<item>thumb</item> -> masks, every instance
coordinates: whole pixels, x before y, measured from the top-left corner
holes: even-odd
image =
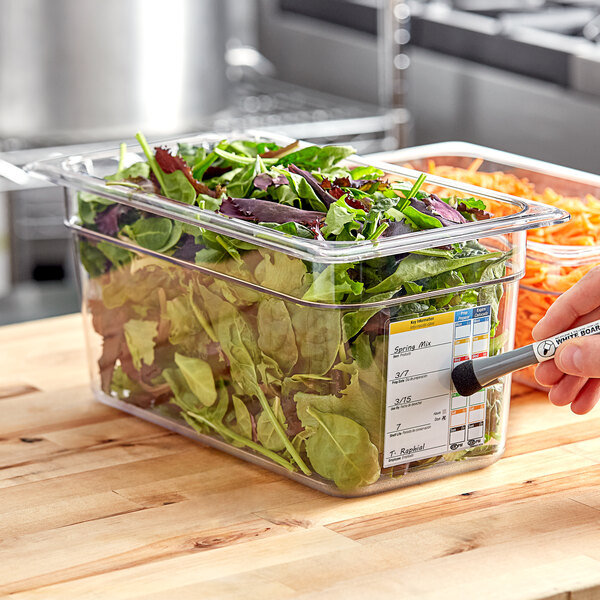
[[[557,350],[555,358],[555,362],[558,368],[566,374],[594,378],[600,377],[600,335],[592,335],[592,336],[571,340],[560,345]]]

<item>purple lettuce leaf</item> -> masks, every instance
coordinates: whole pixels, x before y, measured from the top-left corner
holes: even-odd
[[[105,210],[97,214],[95,218],[95,224],[99,232],[106,235],[115,236],[119,230],[119,225],[118,221],[120,216],[127,210],[125,206],[118,204],[114,204]]]
[[[268,187],[272,186],[278,187],[282,185],[286,185],[290,183],[289,182],[285,175],[280,174],[274,177],[267,173],[263,173],[256,176],[253,183],[256,188],[261,190],[266,191]]]
[[[231,170],[232,168],[231,166],[223,167],[218,167],[211,165],[206,170],[203,175],[202,179],[206,180],[210,179],[214,177],[218,177]]]
[[[474,207],[468,207],[465,203],[458,203],[457,209],[463,213],[472,214],[476,220],[486,220],[492,218],[492,214],[490,212]]]
[[[358,180],[354,180],[347,177],[341,178],[336,178],[332,185],[336,186],[341,187],[361,189],[363,187],[368,185],[370,187],[376,183],[381,186],[382,182],[375,180],[362,179]],[[384,187],[388,187],[387,185]]]
[[[390,237],[412,233],[413,229],[407,224],[403,221],[389,221],[389,227],[383,232],[382,237]]]
[[[194,261],[196,254],[200,249],[200,247],[195,241],[194,236],[187,234],[182,234],[181,238],[179,243],[181,244],[174,252],[173,256],[182,260],[190,261]]]
[[[299,175],[305,179],[320,200],[324,203],[327,208],[332,204],[336,202],[336,198],[323,189],[315,177],[310,173],[297,167],[293,164],[291,164],[286,167],[291,173]]]
[[[322,212],[316,211],[308,211],[266,200],[251,198],[227,198],[223,200],[220,209],[221,213],[229,216],[257,222],[264,222],[281,224],[291,222],[295,222],[299,224],[308,225],[323,221],[326,215]]]
[[[458,211],[441,200],[433,194],[429,197],[426,197],[421,200],[416,198],[410,198],[410,206],[423,214],[434,217],[444,226],[448,226],[467,222],[465,218]]]
[[[442,200],[434,194],[432,194],[424,199],[425,204],[433,211],[434,216],[438,217],[442,217],[441,222],[445,224],[442,219],[448,221],[452,224],[466,223],[467,221],[460,212]]]

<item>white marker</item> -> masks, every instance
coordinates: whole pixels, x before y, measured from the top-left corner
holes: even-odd
[[[577,338],[600,334],[600,320],[597,320],[541,341],[496,356],[462,362],[456,366],[452,372],[452,378],[456,391],[462,396],[470,396],[478,391],[494,382],[500,377],[514,371],[552,359],[558,347],[566,341]]]

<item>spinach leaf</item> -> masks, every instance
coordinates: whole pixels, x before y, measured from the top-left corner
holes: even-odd
[[[270,386],[275,385],[275,387],[281,387],[284,376],[279,363],[269,356],[261,352],[260,362],[256,365],[256,369],[259,375],[259,381],[263,384]]]
[[[204,248],[197,252],[194,260],[196,264],[210,266],[214,268],[216,264],[217,264],[224,260],[228,255],[224,248]]]
[[[173,221],[160,217],[151,217],[135,221],[132,225],[123,226],[122,232],[138,244],[143,247],[151,250],[158,251],[166,245],[170,241],[174,226]]]
[[[259,442],[268,449],[275,451],[281,451],[285,449],[285,445],[268,414],[263,411],[259,416],[257,420],[257,437]],[[276,397],[273,404],[273,412],[281,426],[286,430],[285,420],[285,416],[281,408],[280,399]]]
[[[194,204],[196,197],[196,193],[195,189],[186,176],[181,170],[176,170],[171,173],[163,173],[164,188],[163,189],[164,193],[168,198],[182,202],[189,205]]]
[[[352,355],[356,361],[359,370],[368,369],[371,365],[373,361],[373,355],[371,349],[371,344],[369,336],[367,332],[363,332],[352,342],[351,351]]]
[[[349,312],[345,312],[342,318],[343,336],[343,341],[346,342],[359,333],[370,319],[382,309],[382,307],[374,307],[372,308],[361,308],[357,310]],[[368,301],[371,303],[387,300],[393,297],[396,291],[391,291],[369,296]]]
[[[442,223],[435,217],[421,212],[409,205],[407,205],[401,211],[414,226],[418,229],[426,229],[439,228],[443,227]]]
[[[499,252],[492,252],[484,255],[480,255],[461,258],[454,258],[450,259],[438,257],[427,257],[411,254],[400,262],[395,272],[379,284],[367,290],[370,293],[380,293],[399,289],[404,282],[415,281],[434,276],[447,271],[459,269],[461,267],[475,263],[479,263],[486,260],[497,258],[503,254]]]
[[[291,472],[295,470],[292,464],[286,459],[256,443],[224,425],[222,421],[228,409],[229,397],[225,388],[219,388],[218,393],[218,402],[211,407],[206,407],[199,404],[194,394],[190,391],[184,378],[178,369],[164,369],[162,374],[174,393],[173,403],[179,406],[182,410],[182,417],[195,429],[201,433],[206,433],[212,430],[219,434],[226,440],[240,446],[245,446],[260,454],[264,455]]]
[[[174,221],[170,236],[164,245],[160,248],[159,248],[158,252],[165,253],[169,251],[173,250],[174,246],[178,243],[181,237],[182,233],[182,223],[179,221]]]
[[[297,344],[302,363],[300,372],[323,375],[329,371],[337,355],[341,334],[341,323],[339,311],[335,310],[320,310],[288,303],[287,306],[291,316]]]
[[[342,490],[350,490],[373,483],[379,478],[380,472],[377,448],[370,442],[367,430],[351,419],[337,414],[323,413],[315,409],[308,409],[308,413],[316,420],[317,425],[315,433],[307,439],[305,444],[307,455],[316,472],[322,476],[332,480]]]
[[[101,241],[96,244],[98,250],[107,258],[108,258],[113,265],[120,267],[130,262],[135,254],[117,245],[107,242]]]
[[[301,199],[295,191],[290,185],[281,185],[281,186],[270,188],[268,192],[253,193],[253,197],[270,197],[274,200],[283,205],[291,206],[295,208],[302,208],[303,204]]]
[[[174,358],[175,363],[179,368],[185,380],[193,394],[206,406],[212,406],[217,398],[217,393],[213,376],[212,370],[209,364],[200,358],[188,357],[175,352]]]
[[[81,240],[79,243],[79,254],[81,262],[84,268],[93,279],[104,273],[107,268],[107,258],[104,253],[99,250],[94,244],[85,240]]]
[[[259,303],[257,312],[258,342],[259,348],[279,364],[283,372],[288,373],[296,363],[298,359],[298,352],[291,320],[289,313],[283,301],[267,297]]]
[[[290,462],[275,452],[271,451],[250,439],[245,437],[222,423],[222,418],[217,418],[211,410],[206,408],[202,410],[185,410],[182,414],[183,418],[195,429],[202,433],[206,433],[206,430],[213,430],[227,441],[238,446],[245,446],[257,453],[265,456],[281,466],[292,472],[296,470]],[[220,392],[220,397],[227,401],[228,397],[226,393],[222,394]],[[299,456],[296,450],[291,446],[295,455]],[[177,398],[173,402],[180,404]],[[221,400],[218,401],[220,406]],[[309,470],[307,474],[311,474]]]
[[[147,179],[150,175],[150,165],[146,162],[138,162],[133,164],[129,167],[119,171],[115,174],[106,176],[104,180],[113,182],[124,181],[128,179],[133,179],[139,177]]]
[[[252,422],[249,410],[244,402],[237,396],[233,395],[232,397],[236,422],[236,429],[241,435],[249,439],[252,439]]]
[[[199,400],[196,395],[192,393],[181,371],[176,368],[168,368],[162,370],[162,376],[169,386],[174,395],[175,403],[183,409],[191,411],[197,410],[201,410],[205,407]]]
[[[465,280],[461,272],[452,270],[453,271],[447,271],[436,276],[427,279],[424,283],[422,289],[429,291],[448,289],[461,286],[465,284]],[[451,292],[443,296],[438,296],[432,297],[429,301],[433,305],[440,309],[452,303],[457,303],[460,299],[460,294]]]
[[[355,265],[346,263],[347,264],[335,264],[327,266],[314,280],[310,287],[301,299],[316,302],[323,302],[336,303],[342,301],[344,295],[349,294],[360,295],[364,286],[364,283],[352,280],[348,272]]]
[[[270,142],[257,142],[249,140],[237,140],[227,144],[221,147],[226,150],[245,156],[254,157],[268,151],[275,151],[280,148],[277,144]]]
[[[260,156],[254,155],[255,156],[250,156],[243,154],[239,154],[226,150],[218,144],[214,149],[214,153],[219,157],[224,158],[224,165],[230,166],[231,165],[235,166],[244,165],[254,165]],[[273,165],[278,159],[261,158],[263,165]]]
[[[305,169],[310,171],[329,168],[351,155],[355,153],[355,149],[349,146],[326,146],[322,147],[316,146],[310,146],[286,155],[279,160],[278,164],[285,166],[293,164],[300,168]]]
[[[281,252],[272,251],[260,248],[259,252],[263,259],[256,267],[254,273],[254,277],[259,284],[267,288],[295,297],[301,297],[310,285],[310,278],[305,265],[302,260],[288,256]]]
[[[447,250],[439,248],[429,248],[427,249],[421,249],[413,251],[412,254],[415,254],[425,256],[435,256],[445,258],[454,258],[458,257],[450,250]]]

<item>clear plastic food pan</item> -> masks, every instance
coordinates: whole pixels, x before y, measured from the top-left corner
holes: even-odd
[[[590,270],[600,264],[600,176],[464,142],[445,142],[372,155],[373,159],[388,162],[393,165],[409,165],[415,169],[480,186],[490,190],[507,192],[514,195],[547,203],[564,208],[573,214],[573,219],[568,223],[540,230],[534,229],[529,232],[527,242],[526,274],[520,283],[517,317],[516,345],[520,347],[532,343],[531,330],[559,295],[568,289]],[[514,373],[514,380],[540,389],[534,377],[534,366]]]
[[[508,377],[467,399],[451,390],[451,367],[459,360],[503,352],[513,347],[517,287],[525,266],[525,230],[565,221],[569,217],[562,210],[430,176],[424,185],[443,187],[460,199],[478,198],[497,217],[362,241],[330,241],[297,237],[280,230],[177,201],[105,177],[146,159],[138,146],[120,155],[118,149],[36,163],[29,169],[66,188],[68,226],[73,232],[80,262],[83,306],[93,390],[99,400],[330,494],[351,498],[487,466],[503,452],[511,383]],[[293,140],[248,131],[238,136],[211,134],[160,144],[175,154],[180,148],[205,155],[223,138],[267,142],[287,147]],[[413,170],[385,166],[387,181],[403,181],[410,188],[421,175]],[[370,166],[371,162],[353,156],[340,165]]]

